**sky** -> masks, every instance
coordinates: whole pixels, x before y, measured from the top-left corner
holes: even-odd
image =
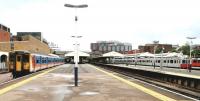
[[[197,37],[197,39],[193,40],[193,44],[200,44],[200,12],[200,0],[0,0],[0,23],[10,28],[12,32],[15,36],[16,32],[42,32],[43,36],[47,41],[52,42],[58,45],[61,50],[74,50],[73,44],[77,42],[80,43],[80,50],[85,51],[90,51],[90,43],[98,41],[105,41],[114,40],[131,43],[134,49],[138,49],[138,45],[143,45],[148,43],[152,43],[154,40],[158,40],[161,44],[165,44],[182,45],[189,41],[186,37]],[[81,8],[76,10],[72,8],[63,7],[65,3],[74,4],[88,4],[88,8]],[[76,14],[78,17],[78,22],[75,24],[74,17]],[[75,35],[76,36],[84,36],[81,38],[77,39],[70,37]]]

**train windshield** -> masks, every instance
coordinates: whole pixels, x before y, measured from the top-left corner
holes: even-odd
[[[23,62],[27,62],[25,63],[29,62],[29,55],[27,53],[25,56],[24,54],[23,61]]]

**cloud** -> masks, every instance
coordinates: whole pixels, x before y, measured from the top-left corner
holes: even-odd
[[[134,48],[137,48],[137,46],[143,44],[150,43],[154,40],[158,40],[162,43],[177,44],[181,44],[187,41],[185,37],[194,35],[199,37],[200,17],[200,13],[198,13],[200,9],[199,0],[125,0],[69,0],[21,0],[17,1],[9,0],[4,1],[0,0],[0,7],[1,17],[0,22],[8,26],[14,34],[19,31],[41,31],[43,35],[48,41],[53,42],[59,45],[62,49],[73,50],[73,45],[72,45],[75,41],[69,36],[74,35],[81,35],[84,37],[80,39],[81,46],[79,47],[83,50],[90,50],[90,43],[101,40],[118,40],[124,42],[129,42],[133,44]],[[76,28],[76,25],[74,21],[75,11],[76,10],[64,7],[64,3],[73,3],[78,4],[81,3],[85,3],[89,5],[89,7],[84,9],[78,9],[77,14],[79,19]],[[194,42],[199,43],[199,41],[197,40]]]

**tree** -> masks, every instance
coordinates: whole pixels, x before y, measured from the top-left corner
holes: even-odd
[[[200,57],[200,50],[193,50],[192,53],[191,53],[193,57]]]
[[[176,48],[172,48],[171,52],[178,52],[178,50]]]
[[[157,54],[162,52],[162,48],[156,48],[155,54],[156,53]]]
[[[182,46],[181,45],[181,49],[180,47],[178,51],[182,52],[184,55],[189,55],[190,53],[190,48],[189,44],[186,44]]]

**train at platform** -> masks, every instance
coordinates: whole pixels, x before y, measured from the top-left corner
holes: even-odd
[[[113,63],[118,64],[122,64],[139,65],[148,66],[165,67],[175,68],[188,69],[200,69],[200,58],[193,58],[192,57],[191,62],[190,64],[190,60],[189,58],[177,57],[136,57],[138,58],[132,57],[120,57],[113,59]]]
[[[63,64],[64,64],[64,58],[58,57],[60,56],[50,55],[44,55],[40,54],[32,53],[28,51],[12,51],[14,52],[9,52],[9,71],[13,73],[12,74],[14,78],[18,77],[35,72],[41,70],[55,66],[57,66]]]

